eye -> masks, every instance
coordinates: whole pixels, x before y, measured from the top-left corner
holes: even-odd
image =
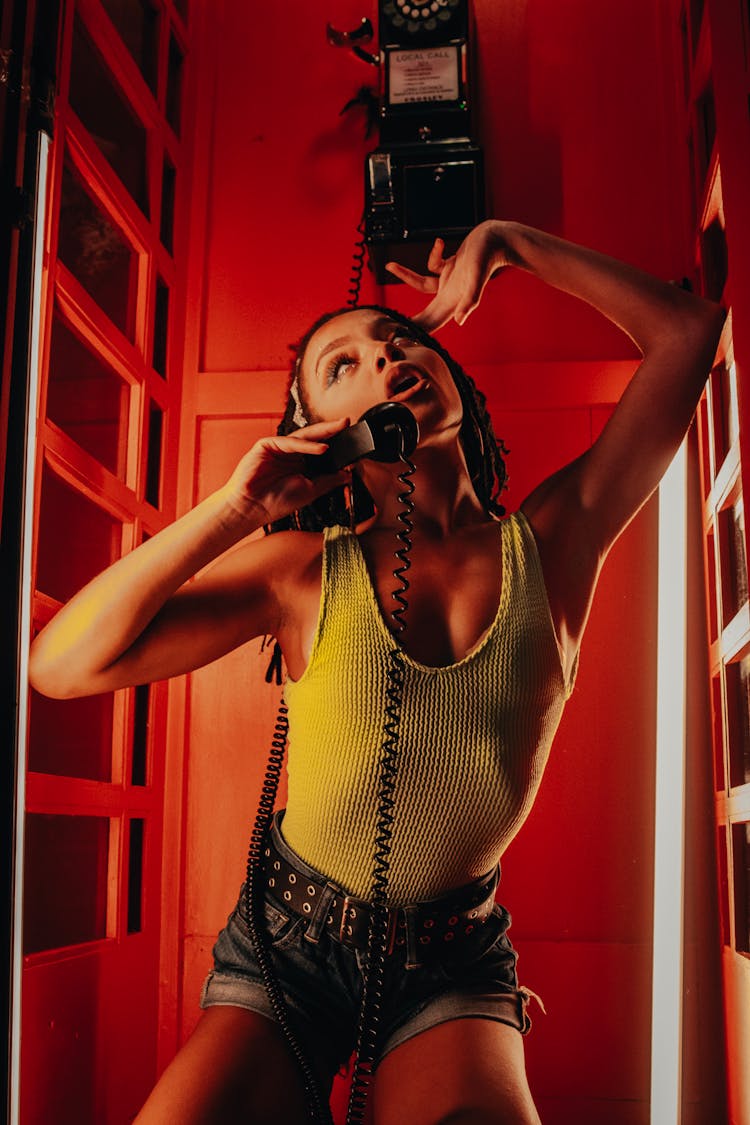
[[[393,331],[390,338],[392,343],[396,343],[398,340],[408,343],[417,343],[416,336],[407,329],[401,327]]]
[[[338,381],[343,371],[347,368],[356,365],[356,359],[346,354],[341,354],[334,357],[328,365],[326,369],[326,376],[325,383],[327,387]]]

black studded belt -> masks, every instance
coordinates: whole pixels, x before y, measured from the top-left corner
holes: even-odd
[[[453,943],[459,943],[487,921],[493,910],[498,871],[494,871],[475,882],[455,889],[438,899],[392,908],[388,912],[388,954],[407,943],[407,929],[423,952],[446,952]],[[317,879],[297,869],[274,845],[270,834],[266,839],[264,865],[267,885],[271,896],[286,910],[312,920],[320,910],[321,896],[326,896],[326,915],[321,929],[343,943],[359,949],[367,949],[372,904],[354,898],[321,877]]]

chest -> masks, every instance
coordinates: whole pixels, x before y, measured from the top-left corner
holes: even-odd
[[[408,604],[404,616],[406,629],[398,634],[401,647],[414,659],[429,666],[444,666],[458,662],[474,649],[494,622],[498,608],[502,583],[502,562],[497,533],[446,543],[414,543],[410,558],[411,564],[402,583],[393,572],[399,564],[394,555],[393,545],[382,539],[361,544],[370,580],[382,617],[391,631],[397,633],[397,626],[392,614],[398,603],[392,594],[408,581],[408,588],[402,593]]]

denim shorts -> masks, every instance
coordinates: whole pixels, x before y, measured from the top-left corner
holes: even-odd
[[[473,1017],[506,1023],[525,1035],[532,1025],[526,1009],[531,992],[518,986],[516,971],[517,955],[507,935],[511,919],[506,909],[496,903],[485,924],[440,955],[433,953],[421,960],[405,950],[395,949],[386,959],[376,1063],[400,1044],[423,1031],[451,1019]],[[366,954],[317,929],[310,918],[291,913],[266,890],[264,906],[267,938],[275,971],[287,1002],[291,1025],[303,1048],[329,1078],[346,1066],[355,1047]],[[202,1009],[217,1005],[240,1006],[274,1019],[245,921],[243,893],[214,946],[214,967],[204,983],[200,1001]],[[275,846],[303,877],[326,880],[289,848],[280,833],[278,813],[271,829]],[[331,898],[344,892],[328,882]]]

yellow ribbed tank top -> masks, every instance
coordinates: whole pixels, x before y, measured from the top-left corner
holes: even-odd
[[[530,811],[574,675],[565,683],[535,539],[522,512],[501,521],[502,578],[497,617],[478,645],[459,662],[445,667],[426,667],[403,653],[404,675],[394,827],[389,874],[389,899],[393,905],[433,897],[491,871]],[[324,531],[320,613],[309,664],[298,682],[288,681],[284,691],[289,711],[288,803],[282,827],[285,840],[302,858],[357,898],[369,898],[390,648],[397,644],[381,613],[357,536],[338,526]]]

